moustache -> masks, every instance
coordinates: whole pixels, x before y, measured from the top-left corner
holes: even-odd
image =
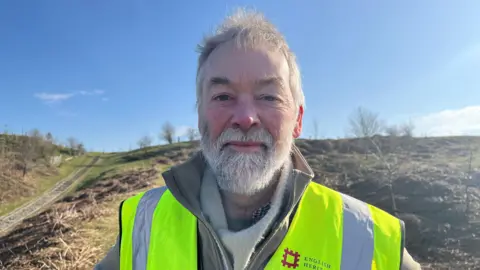
[[[274,140],[272,135],[265,129],[261,128],[251,129],[246,133],[238,129],[228,128],[227,130],[223,131],[217,139],[216,142],[217,147],[221,150],[230,142],[233,141],[246,142],[259,143],[265,148],[272,148],[274,144]]]

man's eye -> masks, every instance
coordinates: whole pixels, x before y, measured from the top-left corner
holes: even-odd
[[[226,101],[231,99],[230,96],[226,95],[219,95],[215,97],[214,96],[214,100],[222,101]]]
[[[272,96],[262,96],[261,99],[268,101],[276,101],[277,99],[276,97]]]

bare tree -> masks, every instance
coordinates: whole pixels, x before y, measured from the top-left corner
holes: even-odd
[[[318,128],[318,120],[315,118],[313,121],[313,128],[314,136],[313,136],[316,141],[318,138],[318,134],[319,136],[318,131],[319,133]]]
[[[4,132],[0,136],[0,174],[2,174],[11,168],[11,164],[14,159],[15,161],[14,155],[16,154],[11,151],[10,146],[10,135],[9,135],[7,130],[7,126],[5,126]]]
[[[33,138],[35,139],[42,140],[43,140],[43,136],[39,130],[35,128],[28,132],[28,135]]]
[[[24,135],[20,137],[20,140],[19,159],[22,165],[23,177],[25,177],[32,164],[36,158],[36,152],[34,140],[31,137]]]
[[[54,139],[53,140],[53,136],[49,131],[45,136],[45,140],[51,143],[53,143]]]
[[[6,130],[5,130],[3,134],[0,135],[0,158],[4,158],[5,157],[7,152],[8,146],[7,141],[8,143],[8,134]]]
[[[351,116],[349,120],[349,125],[350,133],[356,137],[360,139],[365,152],[365,158],[368,159],[368,152],[370,151],[371,143],[373,140],[373,136],[380,134],[384,126],[379,118],[378,114],[370,111],[362,107],[358,107]]]
[[[386,180],[390,195],[392,204],[393,214],[396,215],[398,214],[398,210],[396,205],[395,194],[393,187],[393,183],[398,176],[401,168],[405,160],[400,159],[397,155],[390,155],[381,149],[378,143],[372,138],[370,138],[371,142],[374,147],[374,151],[373,155],[381,164],[384,170],[383,172],[385,180]]]
[[[53,165],[55,163],[52,163],[52,157],[55,155],[56,149],[55,145],[48,141],[43,143],[40,149],[40,154],[42,158],[46,161],[47,166]]]
[[[172,144],[174,139],[175,132],[175,128],[174,127],[170,122],[166,122],[162,127],[162,129],[159,137],[160,137],[161,140],[165,140],[166,141],[170,144]]]
[[[78,143],[77,139],[73,137],[69,137],[67,140],[67,144],[70,150],[71,155],[75,155],[76,154],[76,150],[78,145]]]
[[[137,143],[137,144],[139,147],[139,148],[144,150],[144,154],[146,154],[147,150],[147,147],[151,146],[153,140],[150,136],[146,135],[146,136],[141,137]]]
[[[394,125],[390,125],[392,126],[389,126],[385,128],[385,132],[387,136],[396,137],[400,136],[401,133],[398,126]]]
[[[0,171],[5,172],[13,169],[20,168],[24,177],[26,176],[29,170],[43,162],[49,167],[50,155],[56,150],[51,143],[46,141],[41,133],[38,129],[33,129],[20,135],[10,135],[6,130],[0,137]]]
[[[77,153],[80,155],[84,155],[86,152],[86,150],[83,143],[78,143],[76,149]]]
[[[38,153],[40,152],[44,142],[44,138],[40,131],[37,129],[32,129],[32,130],[28,132],[28,136],[30,137],[32,145],[33,148],[34,146],[34,151]]]
[[[147,135],[142,137],[141,137],[137,143],[137,145],[141,148],[143,148],[151,146],[151,145],[153,141],[151,137]]]
[[[411,160],[411,151],[413,143],[412,139],[414,126],[411,121],[405,124],[389,126],[385,130],[386,134],[391,136],[384,141],[385,145],[371,137],[370,138],[371,143],[374,147],[373,156],[380,162],[383,169],[385,179],[388,183],[389,192],[391,197],[393,213],[396,215],[398,212],[395,199],[395,193],[393,187],[393,182],[397,179],[401,172],[402,167]]]
[[[402,135],[402,136],[409,137],[413,137],[413,131],[415,128],[414,124],[411,120],[406,123],[400,126],[399,129]]]
[[[46,139],[38,129],[34,129],[30,131],[29,130],[28,135],[30,139],[30,146],[34,152],[35,154],[35,159],[41,160],[45,161],[45,164],[49,165],[51,156],[54,154],[55,148],[51,141]],[[38,162],[33,163],[37,165]],[[33,160],[36,161],[38,160]]]
[[[362,107],[358,107],[351,116],[349,120],[350,128],[350,133],[359,138],[368,138],[378,134],[382,131],[383,127],[382,122],[379,118],[378,114],[370,111]]]
[[[198,131],[194,128],[190,127],[187,131],[187,135],[190,142],[191,142],[197,139],[198,135]]]

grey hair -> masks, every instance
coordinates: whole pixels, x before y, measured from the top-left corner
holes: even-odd
[[[240,8],[236,10],[233,14],[229,16],[219,25],[214,33],[206,36],[198,46],[197,51],[199,53],[197,69],[196,84],[196,103],[197,109],[201,107],[201,100],[204,76],[204,65],[210,55],[217,47],[230,41],[234,41],[238,47],[249,48],[261,45],[267,45],[273,49],[278,50],[283,53],[288,64],[290,73],[289,80],[289,84],[297,110],[301,106],[305,107],[305,97],[302,89],[300,71],[297,63],[295,54],[291,51],[283,35],[277,30],[275,26],[264,17],[261,13]]]

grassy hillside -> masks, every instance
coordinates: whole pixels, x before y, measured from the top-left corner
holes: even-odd
[[[6,187],[3,193],[18,194],[15,196],[10,196],[1,203],[0,208],[0,216],[1,216],[11,211],[43,193],[51,188],[58,182],[77,170],[83,165],[89,163],[92,158],[92,156],[83,155],[64,162],[54,170],[50,170],[48,175],[45,175],[45,171],[41,174],[34,174],[28,181],[28,189],[23,189],[20,196],[17,187],[26,183],[23,181],[11,181],[12,185]]]
[[[359,140],[297,140],[296,143],[315,172],[316,181],[371,203],[403,218],[407,227],[407,247],[415,258],[422,262],[424,269],[476,269],[480,267],[480,242],[479,233],[480,191],[477,187],[468,187],[470,209],[466,209],[467,201],[465,185],[469,169],[480,167],[480,137],[418,138],[397,138],[377,137],[374,142]],[[120,201],[141,191],[163,184],[160,173],[171,165],[185,160],[194,153],[196,146],[187,143],[159,146],[123,153],[111,153],[103,156],[103,160],[68,197],[57,203],[50,209],[26,221],[14,231],[1,239],[10,249],[0,248],[0,261],[15,269],[35,269],[43,267],[58,269],[90,269],[105,253],[113,243],[118,232],[118,206]]]
[[[333,188],[379,207],[402,218],[406,222],[407,246],[412,255],[424,263],[425,269],[470,269],[467,267],[480,267],[480,239],[479,235],[480,205],[480,183],[472,183],[468,179],[469,171],[480,167],[480,137],[412,138],[399,138],[377,137],[375,143],[379,148],[371,147],[366,156],[363,140],[345,140],[299,141],[297,144],[316,173],[315,180]],[[477,185],[468,187],[467,193],[466,183]]]
[[[92,185],[99,181],[117,174],[133,169],[157,167],[158,164],[162,167],[174,164],[181,160],[185,160],[194,149],[196,145],[186,142],[171,145],[157,146],[153,146],[135,150],[128,152],[110,153],[106,154],[102,157],[103,161],[101,165],[93,169],[91,173],[86,178],[78,188],[81,189]]]
[[[159,173],[176,163],[184,161],[194,152],[195,146],[189,143],[181,143],[173,145],[151,147],[124,153],[110,153],[102,156],[102,162],[98,164],[92,169],[77,188],[47,211],[27,220],[13,232],[0,239],[8,246],[10,251],[4,250],[0,245],[0,262],[16,269],[33,269],[44,267],[56,269],[91,269],[95,262],[104,255],[114,242],[118,231],[118,206],[121,201],[139,192],[165,184]]]
[[[55,144],[39,136],[34,137],[30,136],[20,136],[16,135],[0,134],[0,183],[2,188],[0,190],[0,216],[12,210],[22,204],[28,201],[49,189],[62,179],[74,171],[80,166],[87,163],[91,158],[90,156],[72,156],[73,150]]]

